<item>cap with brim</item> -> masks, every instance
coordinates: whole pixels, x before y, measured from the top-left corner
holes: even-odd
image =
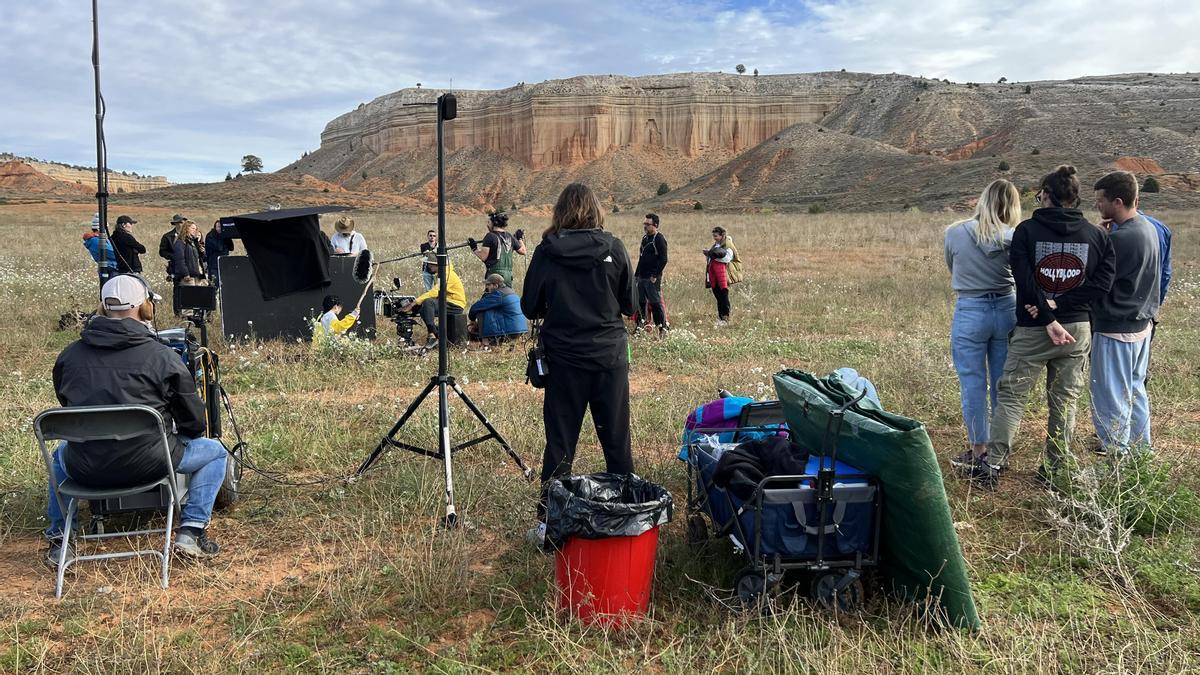
[[[177,224],[186,220],[186,217],[179,214],[176,214],[172,217],[171,222],[173,224]]]
[[[502,275],[496,274],[490,274],[485,279],[485,284],[494,284],[500,286],[506,286],[505,280]]]
[[[143,282],[129,275],[119,275],[106,282],[102,288],[101,295],[103,305],[106,310],[120,311],[133,309],[141,305],[148,299],[147,287]]]
[[[127,215],[122,215],[118,217],[117,222],[118,225],[125,224],[135,224],[138,222],[131,217]]]

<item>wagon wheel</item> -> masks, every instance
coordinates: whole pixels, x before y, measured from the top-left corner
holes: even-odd
[[[861,604],[864,594],[864,589],[861,579],[856,576],[852,578],[839,590],[838,586],[850,575],[846,573],[824,572],[813,579],[811,590],[811,596],[824,611],[851,612],[857,610]]]
[[[738,598],[744,608],[751,608],[756,606],[763,600],[767,585],[765,577],[760,573],[751,569],[747,569],[738,574],[734,583]]]

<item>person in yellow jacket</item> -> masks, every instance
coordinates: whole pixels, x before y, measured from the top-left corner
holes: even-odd
[[[427,347],[436,345],[439,333],[437,324],[439,285],[435,284],[430,290],[417,297],[413,301],[406,309],[412,313],[420,315],[427,329],[429,335]],[[464,286],[460,278],[448,261],[446,267],[446,285],[447,315],[461,315],[465,310],[467,303]]]
[[[343,308],[340,298],[336,295],[327,295],[323,300],[322,305],[323,313],[319,320],[321,326],[326,336],[333,336],[342,335],[353,326],[359,316],[359,312],[357,308],[339,319],[338,315],[342,312]]]

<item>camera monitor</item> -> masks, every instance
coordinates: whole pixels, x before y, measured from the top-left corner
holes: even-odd
[[[174,286],[173,297],[173,305],[176,310],[196,310],[215,311],[217,307],[216,296],[217,288],[209,286],[181,286]]]

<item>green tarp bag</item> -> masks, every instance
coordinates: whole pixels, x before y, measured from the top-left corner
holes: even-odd
[[[883,510],[881,540],[882,571],[889,576],[896,593],[904,600],[920,601],[930,597],[937,602],[952,625],[976,630],[980,625],[961,550],[954,527],[937,458],[923,423],[882,410],[878,405],[865,398],[847,409],[837,442],[837,458],[880,480],[883,492]],[[774,384],[795,441],[815,453],[833,440],[824,437],[833,411],[855,398],[859,392],[843,382],[835,373],[820,379],[802,370],[784,370],[774,375]]]

